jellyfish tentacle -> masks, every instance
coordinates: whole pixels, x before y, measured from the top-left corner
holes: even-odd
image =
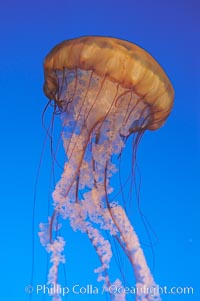
[[[136,233],[133,228],[133,227],[130,223],[128,218],[124,210],[120,205],[115,207],[111,208],[112,213],[119,227],[121,236],[128,254],[133,266],[136,278],[136,287],[138,287],[138,295],[136,300],[145,300],[143,297],[147,298],[146,300],[161,300],[159,294],[152,295],[148,294],[143,290],[152,288],[155,286],[155,282],[148,266],[143,252],[140,246],[139,240]],[[148,299],[147,296],[148,295]]]
[[[78,78],[78,74],[77,69],[76,67],[74,71],[73,70],[67,71],[70,72],[74,72],[75,74],[75,81],[72,95],[73,96],[69,97],[67,105],[65,109],[66,111],[67,109],[69,104],[73,102],[74,101],[77,89]],[[65,82],[66,86],[68,85],[67,80],[67,75],[65,78]]]
[[[80,107],[78,111],[78,113],[74,121],[75,121],[73,126],[71,130],[71,137],[68,142],[68,147],[65,147],[65,151],[68,157],[68,161],[69,159],[69,148],[71,144],[71,140],[75,131],[76,128],[79,123],[79,120],[80,116],[85,104],[91,83],[92,79],[93,72],[91,72],[86,89],[85,88],[85,93],[83,99],[81,101]],[[76,85],[77,87],[78,77],[78,73],[76,70]],[[66,113],[70,113],[69,112],[66,107]],[[74,99],[75,98],[75,94],[73,94]],[[77,96],[79,95],[78,93]]]

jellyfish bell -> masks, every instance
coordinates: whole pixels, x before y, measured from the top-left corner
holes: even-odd
[[[45,80],[44,87],[44,92],[48,98],[54,101],[61,113],[62,125],[62,136],[66,159],[62,175],[53,192],[54,214],[47,225],[41,224],[40,241],[51,255],[52,266],[49,272],[49,283],[54,284],[58,282],[58,269],[59,263],[64,261],[63,252],[65,242],[63,237],[52,234],[56,231],[54,225],[56,215],[69,220],[74,231],[78,229],[87,234],[99,257],[102,266],[95,270],[98,275],[98,280],[103,282],[107,290],[111,283],[108,270],[112,255],[112,247],[105,235],[105,230],[117,240],[130,261],[135,274],[136,284],[138,288],[144,285],[151,286],[155,283],[147,264],[137,236],[122,205],[119,200],[110,198],[113,191],[110,181],[116,171],[117,159],[116,155],[120,154],[125,146],[126,138],[133,133],[140,136],[145,130],[156,130],[162,126],[170,113],[172,108],[174,95],[173,88],[166,74],[157,62],[144,50],[129,42],[113,38],[89,36],[65,41],[56,46],[45,58],[44,67]],[[137,294],[137,300],[158,300],[159,296],[151,296],[141,292]],[[114,300],[127,300],[125,295],[116,295]],[[53,300],[57,300],[61,296],[55,295]],[[114,283],[121,283],[118,278]]]

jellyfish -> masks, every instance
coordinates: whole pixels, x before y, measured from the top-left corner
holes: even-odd
[[[129,260],[134,272],[137,291],[136,296],[137,301],[161,300],[158,292],[154,295],[142,290],[143,286],[154,287],[156,284],[149,268],[138,237],[130,220],[126,209],[119,197],[124,187],[118,188],[118,193],[113,197],[114,189],[111,179],[118,172],[121,155],[130,136],[134,136],[133,159],[130,164],[134,165],[138,144],[146,130],[154,131],[162,126],[171,112],[174,95],[173,88],[167,76],[159,64],[145,50],[130,42],[110,37],[86,36],[65,41],[56,46],[46,57],[44,63],[44,93],[54,104],[56,113],[60,113],[62,123],[61,134],[65,155],[65,161],[60,179],[56,185],[52,194],[53,202],[53,213],[47,223],[41,223],[39,235],[41,243],[50,255],[51,265],[48,276],[48,283],[54,285],[59,283],[59,264],[66,262],[63,253],[65,245],[65,240],[58,230],[61,226],[61,220],[68,219],[74,231],[80,230],[88,236],[100,260],[100,265],[95,271],[98,279],[108,291],[111,284],[124,286],[119,278],[111,282],[109,274],[109,270],[113,249],[106,233],[114,238]],[[126,292],[111,295],[111,300],[120,301],[126,300]],[[54,293],[53,300],[61,300],[61,295]],[[57,221],[59,216],[59,225]]]

